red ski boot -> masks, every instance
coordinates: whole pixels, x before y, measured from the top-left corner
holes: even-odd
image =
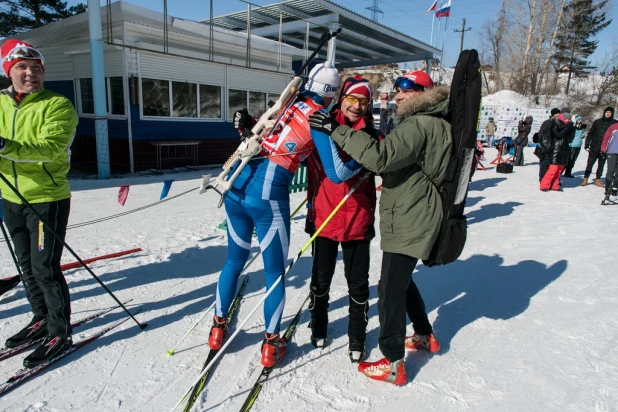
[[[273,367],[277,361],[285,355],[286,349],[286,343],[284,339],[280,337],[278,333],[265,333],[265,336],[262,347],[262,351],[261,362],[264,367]]]
[[[420,335],[416,333],[414,335],[406,337],[405,342],[405,347],[410,350],[419,350],[423,349],[431,353],[435,353],[439,351],[440,345],[437,339],[433,333],[426,335]]]
[[[371,379],[388,382],[397,385],[402,386],[406,384],[407,378],[404,361],[403,359],[391,363],[386,357],[376,362],[360,362],[358,368],[359,371]]]
[[[208,342],[210,349],[215,350],[220,350],[222,346],[223,339],[224,339],[227,331],[228,323],[226,317],[219,317],[215,315],[213,317],[213,325],[211,329],[209,337]]]

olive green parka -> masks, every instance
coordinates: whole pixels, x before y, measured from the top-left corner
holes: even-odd
[[[378,141],[361,131],[357,131],[346,126],[340,126],[335,129],[331,137],[344,151],[370,171],[381,174],[383,182],[379,208],[380,218],[381,248],[386,252],[402,254],[421,259],[427,259],[438,235],[443,216],[439,188],[442,184],[452,152],[451,127],[443,118],[448,113],[448,103],[449,87],[435,87],[423,93],[417,94],[400,103],[397,112],[400,122],[384,140]]]

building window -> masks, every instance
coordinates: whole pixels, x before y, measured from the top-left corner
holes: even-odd
[[[143,111],[144,116],[163,116],[170,117],[169,81],[149,79],[142,79]]]
[[[200,117],[204,118],[221,119],[221,88],[217,86],[199,85]]]
[[[81,114],[94,114],[94,107],[93,94],[92,79],[79,79],[80,88],[81,108]]]
[[[268,95],[268,101],[269,103],[272,102],[272,104],[276,103],[280,96],[280,94],[276,94],[270,93]]]
[[[197,118],[197,84],[176,82],[172,82],[173,117],[186,117]]]
[[[125,105],[124,96],[123,77],[111,77],[107,79],[108,83],[109,97],[108,101],[109,111],[112,115],[125,115]]]
[[[250,91],[234,90],[230,89],[229,92],[229,105],[228,118],[231,120],[235,111],[247,108],[247,109],[251,116],[260,117],[268,108],[267,102],[269,101],[276,102],[280,95],[278,94],[269,94],[262,92]]]
[[[107,115],[125,115],[125,108],[123,82],[123,77],[112,77],[105,79],[105,88]],[[94,109],[93,86],[91,78],[79,79],[80,113],[83,114],[94,114]]]
[[[233,114],[238,110],[242,110],[243,108],[247,108],[247,97],[248,91],[235,90],[231,89],[229,91],[229,102],[228,119],[232,119]]]
[[[221,119],[221,87],[191,83],[149,79],[143,78],[141,81],[142,85],[143,115],[157,117],[190,118],[215,119]]]
[[[260,92],[255,92],[251,91],[249,94],[249,99],[248,110],[251,115],[258,118],[265,112],[266,108],[266,93]]]

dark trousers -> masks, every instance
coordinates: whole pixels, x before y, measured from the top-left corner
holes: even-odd
[[[606,181],[605,185],[606,189],[606,194],[612,187],[617,189],[618,185],[618,154],[607,154],[607,163],[608,167],[606,177]]]
[[[542,181],[543,178],[547,172],[549,168],[549,164],[548,157],[547,155],[544,155],[543,159],[540,159],[539,168],[539,181]]]
[[[572,147],[571,149],[568,163],[565,169],[565,175],[568,176],[572,174],[572,170],[574,166],[579,154],[581,150],[581,148],[577,147]]]
[[[382,353],[389,361],[393,362],[403,358],[405,353],[406,313],[412,323],[416,333],[424,335],[431,334],[433,330],[427,316],[425,304],[419,290],[412,278],[412,273],[419,259],[405,255],[384,252],[383,255],[381,276],[378,287],[378,304],[380,328],[379,346]]]
[[[343,253],[344,271],[348,286],[349,300],[349,314],[348,335],[350,342],[364,344],[366,337],[367,318],[369,291],[370,240],[340,242]],[[329,296],[329,292],[336,266],[339,242],[323,237],[317,237],[314,242],[310,308],[312,315],[311,327],[313,338],[327,338]]]
[[[524,150],[524,146],[522,145],[518,145],[517,148],[515,160],[514,165],[517,166],[524,166],[524,156],[523,152]]]
[[[48,334],[54,336],[63,336],[71,334],[70,317],[71,312],[68,286],[60,268],[60,261],[64,245],[54,237],[47,226],[43,225],[36,216],[26,205],[13,203],[3,199],[2,204],[5,223],[13,241],[16,255],[23,275],[23,281],[27,296],[35,316],[46,316],[48,323]],[[70,198],[58,201],[31,205],[51,225],[51,229],[64,239],[70,210]]]
[[[598,164],[596,172],[596,179],[602,179],[603,171],[606,160],[605,155],[599,152],[594,151],[590,150],[589,152],[587,164],[584,175],[584,178],[589,178],[592,172],[593,166],[598,159]]]

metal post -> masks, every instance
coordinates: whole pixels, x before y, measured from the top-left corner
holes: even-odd
[[[251,67],[251,4],[247,3],[247,41],[246,62],[246,67]]]
[[[335,37],[331,37],[328,42],[327,55],[327,60],[331,62],[334,68],[335,66],[336,52],[336,41]],[[329,26],[329,30],[331,34],[339,29],[339,23],[330,23]]]
[[[107,116],[105,78],[103,48],[101,19],[100,2],[93,0],[88,0],[89,31],[92,69],[92,77],[94,108],[98,174],[99,179],[110,179],[110,166]]]

